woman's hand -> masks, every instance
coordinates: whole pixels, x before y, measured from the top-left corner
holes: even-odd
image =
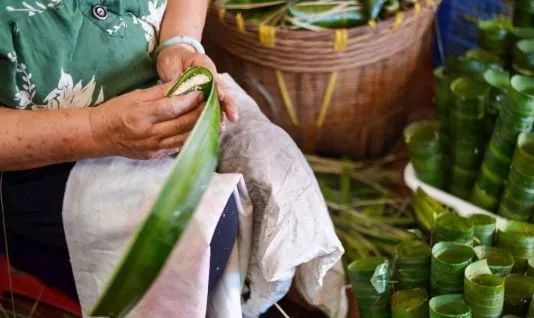
[[[160,78],[167,83],[175,80],[186,70],[192,66],[203,66],[209,68],[217,75],[216,67],[211,59],[206,55],[197,53],[193,48],[186,45],[175,45],[164,48],[159,54],[157,62],[157,68]],[[238,113],[236,105],[230,95],[226,93],[226,89],[222,83],[222,81],[217,80],[217,90],[219,99],[224,113],[231,122],[236,122],[238,119]]]
[[[90,110],[91,129],[95,140],[104,150],[105,155],[112,155],[123,156],[135,159],[152,159],[176,153],[185,142],[190,132],[194,126],[202,111],[203,98],[201,93],[195,92],[182,96],[164,97],[168,85],[159,85],[152,88],[132,92],[112,99],[101,105]]]

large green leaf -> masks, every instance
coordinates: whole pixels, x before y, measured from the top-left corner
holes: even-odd
[[[219,138],[219,130],[221,118],[221,112],[212,73],[207,68],[195,67],[186,71],[167,95],[175,95],[176,91],[184,90],[184,85],[188,87],[184,93],[194,90],[201,90],[205,93],[206,105],[190,136],[177,157],[175,165],[148,215],[131,242],[121,262],[117,267],[104,292],[94,308],[91,315],[101,317],[124,317],[143,297],[160,272],[171,252],[187,226],[194,212],[214,173],[218,160]]]

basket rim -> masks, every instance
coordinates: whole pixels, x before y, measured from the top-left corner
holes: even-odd
[[[376,26],[372,26],[367,23],[365,24],[348,28],[334,28],[330,29],[326,28],[322,30],[315,31],[311,30],[293,30],[282,27],[276,27],[276,31],[279,36],[298,35],[304,38],[314,36],[322,36],[332,34],[337,30],[344,29],[348,31],[350,35],[360,34],[362,35],[374,32],[381,31],[385,29],[390,29],[395,22],[395,15],[387,17],[386,19],[381,19],[376,21]],[[399,28],[401,28],[406,25],[406,23],[412,20],[420,18],[425,15],[421,13],[425,10],[431,9],[434,14],[441,0],[437,0],[434,6],[434,0],[427,0],[425,1],[421,1],[420,13],[416,14],[413,6],[407,10],[404,10],[404,18]],[[226,23],[231,25],[237,27],[236,18],[236,14],[228,10],[224,10],[224,15],[221,19]],[[257,33],[259,28],[258,25],[245,20],[245,32],[250,33]],[[215,2],[210,6],[209,11],[213,14],[217,14],[222,7]]]

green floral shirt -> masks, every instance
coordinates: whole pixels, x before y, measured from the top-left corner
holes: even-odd
[[[0,4],[0,105],[18,109],[58,109],[93,106],[122,93],[153,82],[158,79],[151,53],[155,48],[157,35],[166,6],[166,0],[2,0]]]

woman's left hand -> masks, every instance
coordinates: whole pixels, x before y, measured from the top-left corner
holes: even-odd
[[[203,66],[211,69],[216,76],[218,76],[215,64],[213,62],[207,55],[197,53],[193,48],[186,45],[177,45],[164,48],[158,55],[157,66],[158,74],[163,81],[168,82],[175,80],[186,70],[190,67],[195,66]],[[227,92],[226,88],[222,82],[217,79],[217,92],[224,113],[231,122],[237,122],[239,117],[237,108],[231,96]]]

